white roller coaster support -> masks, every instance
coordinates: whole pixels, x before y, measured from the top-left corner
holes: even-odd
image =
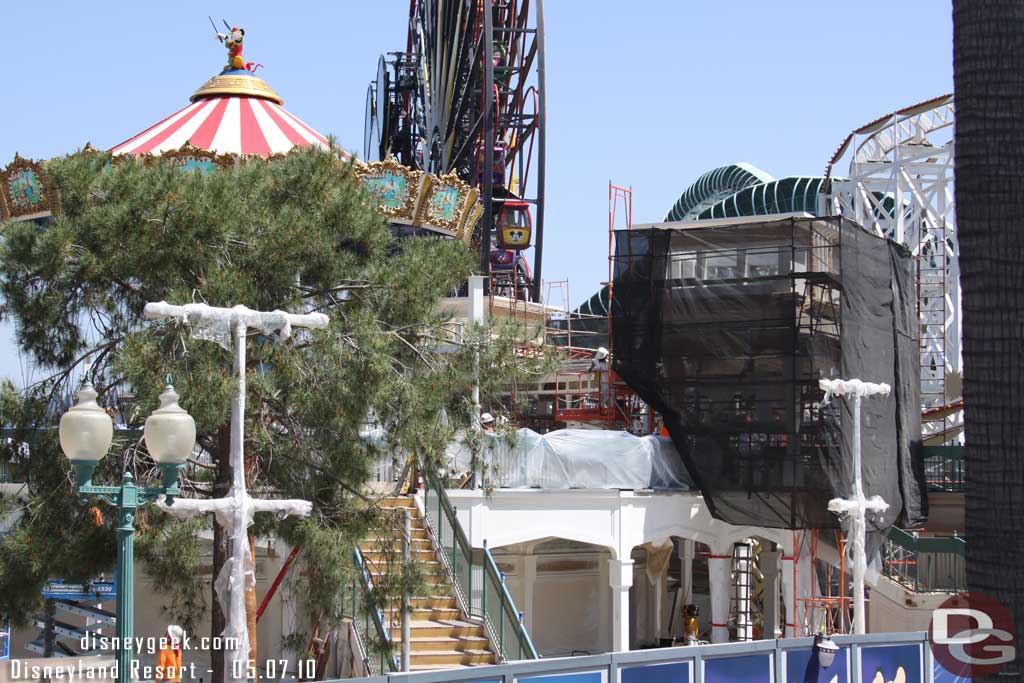
[[[961,310],[956,216],[953,198],[955,149],[952,136],[956,112],[951,94],[906,108],[852,132],[831,160],[826,174],[831,178],[831,192],[825,199],[829,214],[846,216],[874,233],[904,244],[931,275],[918,278],[924,285],[918,287],[918,316],[922,377],[923,409],[944,405],[957,398],[944,386],[947,375],[962,372],[961,347]],[[925,423],[925,435],[953,427],[963,416],[955,415],[945,422]],[[928,277],[935,277],[936,270],[945,272],[943,293],[941,283],[928,286]],[[836,177],[842,163],[849,169],[847,177]],[[938,296],[944,304],[939,311],[933,303]]]

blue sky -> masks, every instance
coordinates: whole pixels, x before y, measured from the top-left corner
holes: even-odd
[[[775,176],[821,174],[829,157],[850,130],[891,111],[952,90],[951,8],[948,0],[765,1],[761,0],[644,0],[628,2],[546,0],[548,128],[545,279],[569,279],[573,304],[588,296],[607,276],[607,181],[634,189],[634,223],[660,220],[682,190],[705,170],[736,161],[750,162]],[[87,142],[107,149],[185,105],[189,94],[223,66],[224,50],[213,37],[207,14],[246,28],[245,58],[265,64],[260,73],[283,97],[287,108],[323,133],[333,133],[347,149],[361,150],[365,93],[380,53],[404,48],[409,0],[306,2],[5,2],[0,17],[0,38],[6,69],[0,97],[0,166],[10,161],[16,151],[27,157],[46,158],[72,151]],[[0,374],[21,378],[10,328],[0,328]]]

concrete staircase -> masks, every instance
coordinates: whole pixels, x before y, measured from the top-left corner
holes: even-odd
[[[410,667],[412,671],[448,669],[497,663],[497,658],[480,620],[469,618],[460,608],[448,574],[441,563],[425,522],[411,497],[399,496],[381,500],[381,508],[397,512],[406,507],[411,513],[412,539],[411,556],[424,572],[426,579],[426,593],[411,598]],[[374,534],[360,542],[359,547],[375,585],[386,583],[387,559],[401,557],[401,533],[385,532]],[[401,652],[401,618],[400,605],[397,601],[384,610],[396,656]]]

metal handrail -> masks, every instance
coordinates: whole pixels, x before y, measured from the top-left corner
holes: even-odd
[[[914,592],[960,592],[966,589],[966,541],[959,537],[919,537],[914,534],[891,526],[886,533],[883,556],[883,574]]]
[[[539,659],[538,655],[523,622],[523,613],[518,610],[492,555],[485,544],[480,562],[458,520],[456,509],[452,506],[445,489],[433,472],[426,470],[424,474],[427,492],[436,496],[437,522],[431,522],[432,503],[425,494],[426,521],[441,551],[442,560],[451,576],[459,600],[469,615],[481,618],[499,657],[504,661],[512,659]],[[473,576],[479,570],[483,579],[478,601],[473,592]],[[487,600],[489,592],[497,597],[497,606]],[[460,566],[467,569],[459,572]]]
[[[930,491],[953,493],[960,493],[966,491],[966,473],[963,446],[923,446],[921,450],[925,479]]]
[[[363,611],[365,616],[372,620],[377,636],[382,646],[380,668],[379,674],[384,674],[385,665],[392,672],[401,670],[398,656],[393,654],[394,648],[389,631],[385,624],[385,616],[379,602],[376,598],[372,577],[366,562],[359,548],[355,547],[353,551],[354,558],[361,584],[360,588],[373,599],[373,605],[363,605]],[[358,619],[356,604],[356,591],[353,589],[353,620]],[[362,643],[364,652],[369,655],[368,643]],[[364,629],[368,632],[369,628]]]
[[[518,625],[516,633],[518,639],[520,659],[538,659],[539,657],[526,628],[524,624],[524,613],[517,610],[516,606],[507,586],[504,573],[499,571],[493,556],[487,547],[485,540],[483,549],[486,560],[485,571],[492,583],[496,581],[501,585],[501,606],[505,617],[510,619],[510,623]],[[505,621],[500,621],[499,631],[503,627]]]
[[[458,600],[468,613],[472,615],[473,575],[472,548],[461,526],[458,522],[455,508],[451,505],[444,488],[433,474],[428,472],[425,476],[428,489],[433,490],[437,498],[437,523],[431,524],[429,506],[425,496],[424,500],[425,514],[424,518],[430,532],[433,536],[440,553],[442,562],[451,576]],[[456,559],[462,559],[469,568],[465,582],[462,581],[455,563]],[[446,535],[449,540],[449,545],[444,544]],[[447,526],[448,534],[444,533]],[[442,520],[448,524],[442,524]]]

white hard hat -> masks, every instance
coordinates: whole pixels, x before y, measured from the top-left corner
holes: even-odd
[[[607,349],[603,347],[599,347],[595,353],[595,358],[599,359],[603,359],[607,357],[609,353]]]
[[[167,633],[170,638],[174,641],[179,643],[183,640],[185,633],[184,629],[177,625],[172,625],[167,626]]]
[[[488,424],[494,421],[493,416],[488,412],[483,412],[480,418],[480,424]]]

